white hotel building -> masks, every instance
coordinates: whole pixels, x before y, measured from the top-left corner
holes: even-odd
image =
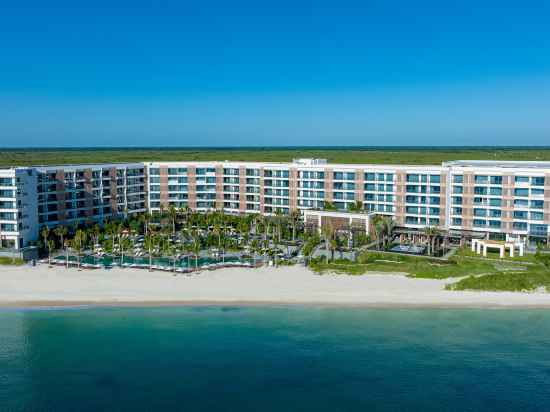
[[[298,159],[290,163],[234,162],[152,162],[123,164],[70,165],[0,169],[0,238],[3,247],[21,248],[38,239],[40,228],[44,225],[51,227],[62,224],[102,222],[106,218],[118,217],[146,211],[153,212],[172,205],[178,208],[188,207],[200,211],[223,209],[228,213],[271,213],[321,208],[328,202],[343,210],[357,201],[362,201],[365,211],[392,216],[399,228],[414,231],[429,226],[436,226],[454,236],[470,237],[517,238],[548,241],[550,219],[550,162],[454,161],[432,166],[345,164],[330,164],[321,159]]]

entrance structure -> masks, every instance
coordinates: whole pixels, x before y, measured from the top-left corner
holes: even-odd
[[[524,256],[524,244],[520,242],[501,242],[488,240],[472,239],[471,244],[471,250],[486,257],[488,249],[498,249],[499,251],[500,258],[504,258],[505,256],[506,249],[509,249],[509,253],[510,257],[514,257],[514,252],[516,248],[519,250],[519,256]]]

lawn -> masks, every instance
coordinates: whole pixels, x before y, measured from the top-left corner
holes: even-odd
[[[550,160],[550,148],[494,148],[489,147],[473,148],[464,147],[450,148],[369,148],[365,147],[335,148],[280,148],[267,147],[263,148],[137,148],[57,149],[0,149],[0,166],[11,166],[46,165],[76,163],[134,162],[149,161],[212,161],[216,160],[280,162],[289,162],[298,157],[326,158],[331,163],[369,164],[439,164],[444,161],[463,159],[468,160],[484,159],[497,160]]]
[[[542,287],[550,287],[550,271],[542,265],[537,263],[533,260],[533,264],[528,264],[524,261],[502,260],[500,262],[482,258],[474,259],[468,257],[456,256],[445,262],[434,259],[398,255],[381,252],[368,252],[360,256],[358,264],[347,261],[337,261],[330,263],[311,261],[310,268],[319,273],[334,273],[354,275],[362,275],[370,272],[407,273],[409,277],[439,279],[462,278],[447,286],[447,290],[509,291],[532,291]]]

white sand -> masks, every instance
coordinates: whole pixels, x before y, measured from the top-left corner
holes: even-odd
[[[531,307],[550,307],[550,293],[462,292],[444,291],[446,281],[426,279],[414,279],[396,274],[372,274],[361,276],[335,275],[317,275],[302,266],[276,268],[246,269],[236,268],[202,272],[191,276],[135,269],[87,270],[65,269],[60,267],[50,268],[45,264],[35,267],[14,267],[0,266],[0,306],[93,304],[155,304],[240,303],[295,303],[340,304],[380,306],[498,307],[502,306]]]

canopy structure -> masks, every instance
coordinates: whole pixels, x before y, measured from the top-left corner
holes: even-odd
[[[506,249],[509,249],[509,253],[510,257],[514,257],[515,249],[519,249],[519,256],[524,256],[524,244],[520,242],[501,242],[488,240],[472,239],[471,244],[471,250],[486,257],[488,249],[499,249],[500,258],[504,258],[505,256]]]

